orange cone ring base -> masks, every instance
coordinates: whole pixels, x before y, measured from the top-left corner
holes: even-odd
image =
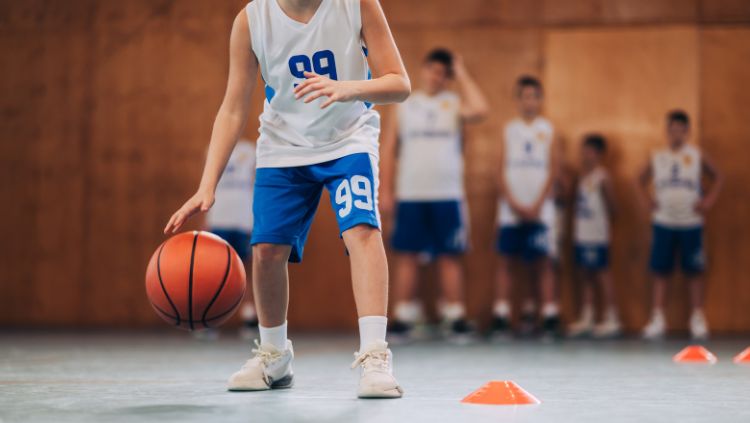
[[[733,362],[737,364],[746,364],[750,365],[750,347],[748,347],[736,356],[734,357]]]
[[[685,348],[673,357],[673,361],[677,363],[698,363],[713,364],[717,362],[717,357],[705,348],[699,345],[692,345]]]
[[[530,405],[539,404],[542,402],[536,398],[512,381],[490,381],[464,398],[461,402],[464,403],[494,405]]]

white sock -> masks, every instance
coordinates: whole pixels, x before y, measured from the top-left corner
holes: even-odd
[[[275,327],[267,328],[260,325],[259,326],[260,341],[261,345],[270,345],[281,351],[286,351],[287,335],[287,324],[286,320],[283,324]]]
[[[660,308],[654,308],[652,312],[651,319],[652,321],[658,319],[664,319],[664,313],[662,309]]]
[[[588,322],[593,322],[594,318],[594,311],[592,306],[590,305],[584,305],[581,312],[580,319],[581,321]]]
[[[363,352],[374,343],[385,342],[387,323],[387,317],[383,316],[365,316],[358,319],[360,338],[360,343],[359,352]]]
[[[417,322],[422,319],[422,310],[421,303],[414,301],[407,302],[402,302],[397,304],[395,308],[394,315],[396,319],[402,322],[408,323],[412,324]]]
[[[507,300],[500,300],[495,302],[493,309],[493,316],[503,318],[510,318],[511,311],[511,307]]]
[[[554,317],[558,316],[559,312],[559,309],[557,304],[553,302],[549,302],[549,303],[544,304],[542,308],[542,316],[545,318]]]
[[[441,317],[445,320],[449,322],[455,321],[461,319],[465,316],[465,309],[463,304],[457,302],[455,303],[442,303],[440,307],[440,311]]]
[[[241,309],[241,319],[246,322],[256,320],[257,316],[256,311],[254,305],[247,303],[249,304],[244,304]]]

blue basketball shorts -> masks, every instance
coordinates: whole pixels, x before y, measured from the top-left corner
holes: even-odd
[[[212,228],[208,231],[223,239],[234,249],[242,261],[246,261],[251,255],[251,233],[247,231],[235,229],[224,228],[220,228]]]
[[[251,244],[267,243],[292,246],[289,262],[301,262],[305,243],[324,188],[328,191],[338,224],[340,234],[357,225],[368,225],[380,230],[380,218],[377,206],[378,172],[377,159],[366,153],[357,153],[323,163],[296,167],[272,168],[258,168],[256,172],[253,207],[254,223]]]
[[[650,264],[650,268],[655,274],[668,275],[672,273],[678,258],[683,271],[688,274],[698,274],[703,272],[705,268],[705,256],[703,246],[703,230],[701,226],[688,228],[675,228],[654,224]]]
[[[575,246],[575,262],[580,268],[591,271],[600,271],[608,268],[609,264],[609,248],[607,244],[585,244],[577,243]]]
[[[502,226],[498,229],[496,247],[498,253],[503,256],[518,257],[528,261],[533,261],[541,258],[550,257],[551,250],[549,229],[547,225],[539,222],[525,222],[514,225],[510,225]]]
[[[468,231],[464,203],[460,200],[446,200],[442,201],[399,201],[396,208],[396,221],[391,243],[394,250],[404,253],[426,253],[432,256],[447,255],[456,255],[464,253],[467,249]]]

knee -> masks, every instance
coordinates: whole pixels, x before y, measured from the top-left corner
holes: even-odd
[[[350,248],[355,245],[362,245],[374,241],[379,241],[381,236],[380,230],[374,227],[367,225],[358,225],[346,230],[343,235],[345,241]]]
[[[290,254],[290,247],[285,245],[267,244],[257,244],[253,246],[253,263],[258,266],[263,266],[286,265]]]

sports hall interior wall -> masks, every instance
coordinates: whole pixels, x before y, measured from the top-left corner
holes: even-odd
[[[0,1],[0,46],[5,53],[0,72],[0,159],[2,211],[0,265],[0,326],[9,327],[163,327],[145,299],[143,275],[149,255],[163,239],[160,231],[169,215],[196,187],[211,125],[225,88],[229,27],[244,1],[164,0],[4,1]],[[672,107],[684,107],[695,118],[695,139],[725,172],[726,184],[719,202],[708,218],[707,243],[710,263],[707,314],[715,332],[750,332],[750,260],[750,226],[746,222],[750,206],[750,157],[745,148],[750,138],[750,88],[745,79],[750,70],[750,3],[742,0],[525,0],[404,1],[381,0],[414,83],[422,56],[430,47],[443,46],[459,50],[491,100],[491,119],[466,131],[467,189],[471,213],[473,252],[466,258],[469,315],[484,322],[489,316],[494,257],[491,247],[494,232],[496,155],[502,123],[513,116],[512,82],[521,73],[539,74],[547,86],[546,110],[565,141],[565,158],[575,168],[579,136],[592,129],[608,136],[612,146],[609,164],[614,174],[620,208],[614,230],[613,260],[619,305],[626,328],[636,329],[645,322],[649,308],[646,262],[650,232],[647,214],[638,204],[634,177],[650,150],[663,143],[663,114]],[[295,330],[335,330],[355,328],[356,321],[346,259],[332,212],[324,198],[307,247],[304,264],[292,266],[290,323]],[[574,312],[576,285],[565,253],[561,295],[567,316]],[[687,315],[684,290],[674,287],[668,312],[675,323]],[[256,134],[262,92],[257,91],[247,136]],[[423,284],[433,284],[430,271]],[[385,220],[386,235],[392,222]]]

